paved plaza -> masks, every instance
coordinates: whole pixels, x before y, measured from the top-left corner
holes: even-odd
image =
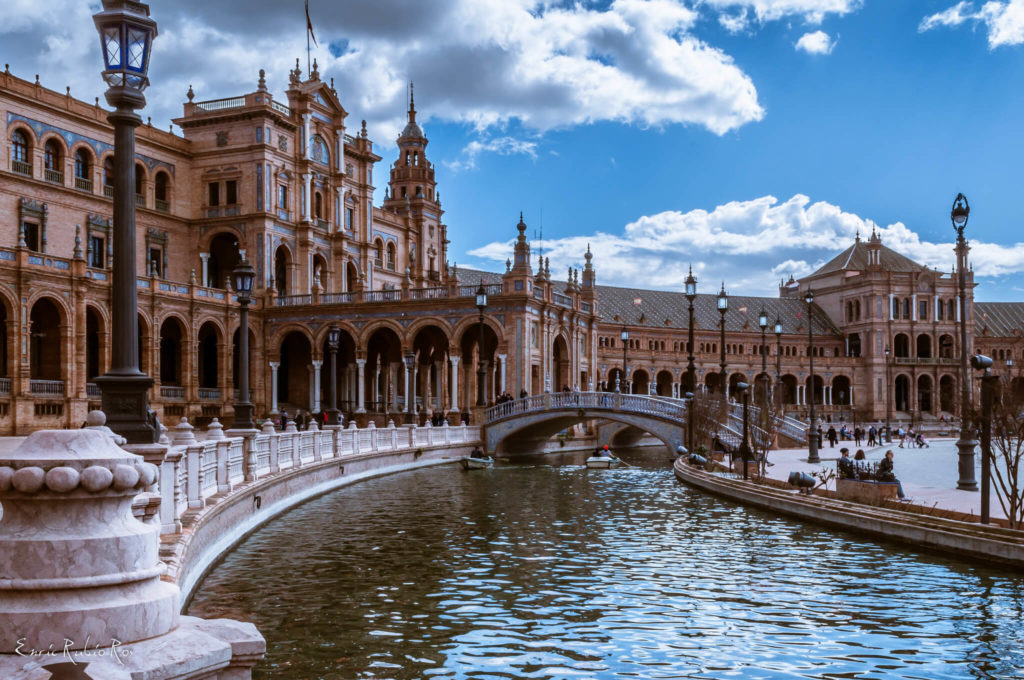
[[[807,462],[808,449],[782,449],[769,452],[769,462],[773,464],[768,470],[769,477],[785,481],[791,471],[813,472],[825,467],[835,469],[841,447],[850,448],[851,459],[858,448],[863,448],[869,462],[877,462],[883,458],[886,450],[891,448],[895,454],[895,473],[902,483],[907,498],[915,504],[977,514],[980,507],[980,492],[961,491],[956,488],[958,476],[958,454],[954,438],[930,440],[930,448],[898,448],[898,441],[883,446],[869,447],[856,447],[852,441],[839,442],[833,449],[826,441],[819,453],[822,462],[813,465]],[[990,516],[1006,518],[996,498],[994,480]],[[976,480],[981,480],[981,458],[980,447],[976,447]],[[834,482],[830,482],[829,488],[835,489]]]

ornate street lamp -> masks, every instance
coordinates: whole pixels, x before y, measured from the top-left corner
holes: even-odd
[[[749,431],[748,420],[749,399],[749,385],[744,382],[738,382],[736,388],[740,393],[742,399],[743,411],[742,441],[740,448],[741,457],[743,468],[743,479],[747,481],[748,477],[747,463],[750,458]]]
[[[685,281],[685,294],[688,301],[688,344],[687,348],[688,352],[687,374],[685,390],[691,393],[696,391],[696,379],[694,357],[694,329],[695,325],[694,318],[694,303],[697,292],[697,280],[693,275],[691,266],[687,277]],[[692,440],[691,443],[690,451],[692,451]]]
[[[815,385],[814,362],[813,321],[813,307],[814,293],[809,288],[805,296],[805,301],[807,309],[807,314],[809,345],[808,346],[810,407],[809,414],[810,427],[809,432],[809,463],[819,463],[818,444],[815,409]]]
[[[134,111],[145,106],[144,90],[150,84],[147,76],[152,42],[157,33],[157,25],[149,16],[149,5],[131,0],[103,0],[103,10],[93,16],[100,38],[105,67],[101,75],[109,87],[104,98],[115,109],[106,116],[114,128],[113,255],[111,298],[111,366],[109,371],[95,380],[101,390],[102,408],[106,414],[108,426],[131,443],[154,443],[158,440],[160,427],[154,412],[149,409],[148,392],[154,381],[140,370],[138,346],[135,196],[135,127],[141,124],[141,117]]]
[[[485,393],[484,340],[484,314],[487,304],[487,293],[482,281],[476,292],[476,305],[479,311],[479,347],[477,374],[477,395],[476,406],[481,407],[486,406]]]
[[[685,392],[683,399],[686,404],[687,416],[687,449],[689,453],[694,453],[693,443],[694,427],[693,408],[694,393],[690,392]]]
[[[991,467],[991,428],[994,403],[998,398],[999,378],[991,373],[992,359],[983,355],[976,355],[971,358],[971,365],[977,370],[983,371],[981,382],[981,448],[982,454],[981,477],[980,520],[982,524],[988,524],[990,519],[990,489]]]
[[[761,330],[761,340],[760,351],[762,359],[762,370],[757,382],[762,386],[762,425],[766,424],[768,401],[769,384],[769,379],[766,372],[767,368],[766,331],[769,324],[766,310],[762,307],[759,317],[759,326]]]
[[[616,393],[620,392],[620,382],[622,387],[625,387],[627,366],[627,350],[629,338],[628,328],[623,324],[620,335],[623,351],[622,372],[616,379]]]
[[[329,352],[329,370],[330,374],[329,389],[328,407],[325,412],[327,417],[326,424],[333,426],[339,425],[339,410],[337,407],[337,387],[336,358],[340,343],[341,330],[336,326],[332,324],[328,329],[327,338],[327,344]]]
[[[783,415],[782,406],[782,399],[783,389],[781,373],[781,367],[782,349],[781,340],[783,329],[781,318],[777,316],[774,326],[774,332],[777,338],[776,379],[777,398],[778,402],[780,416]]]
[[[960,314],[961,403],[960,414],[961,421],[960,435],[956,445],[959,451],[958,478],[957,489],[976,491],[978,487],[975,477],[975,456],[974,449],[977,442],[972,438],[969,425],[970,393],[968,365],[966,281],[967,259],[969,248],[964,233],[970,210],[967,199],[962,193],[958,193],[951,210],[951,220],[957,235],[955,250],[957,261]]]
[[[255,270],[244,258],[232,272],[232,282],[240,307],[239,337],[238,346],[239,355],[238,370],[238,398],[234,405],[234,418],[233,429],[254,429],[253,413],[254,407],[250,400],[249,378],[250,368],[249,364],[248,321],[248,307],[250,303],[255,277]]]
[[[720,321],[720,389],[722,396],[723,405],[727,409],[727,393],[726,370],[727,366],[726,361],[725,336],[725,316],[728,309],[728,296],[724,288],[724,280],[722,286],[717,298],[717,307],[721,316]]]

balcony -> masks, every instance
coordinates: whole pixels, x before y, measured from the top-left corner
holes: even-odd
[[[146,203],[144,194],[138,194],[138,192],[135,196],[135,202],[137,206],[141,207],[145,207]]]
[[[103,195],[107,198],[113,198],[114,194],[114,189],[113,185],[104,184],[103,189]]]
[[[155,209],[160,212],[169,213],[169,202],[164,200],[156,199],[155,202]]]
[[[943,357],[918,358],[916,357],[895,357],[893,362],[897,365],[924,366],[944,365],[955,366],[959,364],[959,360],[955,358]]]
[[[92,193],[93,189],[93,182],[92,180],[80,177],[75,177],[75,188],[79,190],[87,192]]]
[[[63,396],[65,393],[65,384],[63,380],[50,380],[30,379],[29,390],[32,395],[54,396]]]
[[[428,279],[435,282],[440,280],[440,275],[438,271],[430,270],[432,271],[428,271],[427,276]]]
[[[180,386],[161,386],[160,388],[161,398],[169,400],[185,400],[185,388]]]
[[[0,394],[10,395],[11,390],[11,378],[7,377],[2,377],[4,378],[0,378]]]
[[[30,177],[32,176],[32,164],[12,159],[11,168],[14,173]]]
[[[231,98],[226,98],[195,103],[196,108],[203,111],[214,111],[237,108],[241,108],[245,106],[245,97],[235,97]]]
[[[102,397],[101,391],[99,387],[96,383],[87,383],[86,388],[86,393],[87,397]]]
[[[64,181],[64,173],[59,171],[50,169],[44,169],[44,179],[48,182],[56,184],[63,185]]]
[[[317,227],[321,228],[328,231],[329,225],[328,221],[323,219],[317,218],[316,223]]]
[[[373,262],[374,262],[374,266],[379,269],[383,269],[383,259],[379,258],[375,258]]]
[[[199,399],[203,401],[221,401],[221,390],[218,388],[201,388],[198,389]]]

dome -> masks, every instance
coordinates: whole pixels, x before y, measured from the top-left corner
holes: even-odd
[[[399,138],[416,137],[423,138],[424,136],[422,131],[418,124],[411,121],[406,125]]]

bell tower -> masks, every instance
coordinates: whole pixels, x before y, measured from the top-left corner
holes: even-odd
[[[410,82],[408,121],[397,139],[398,157],[391,169],[388,189],[384,203],[384,209],[407,218],[409,245],[409,267],[411,280],[418,286],[435,284],[441,281],[441,274],[447,258],[445,227],[441,222],[442,211],[439,196],[436,191],[435,170],[425,154],[428,140],[417,122],[413,86]]]

